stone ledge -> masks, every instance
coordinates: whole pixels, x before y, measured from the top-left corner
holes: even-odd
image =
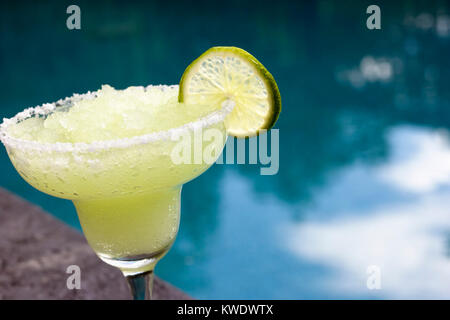
[[[125,280],[120,271],[102,262],[94,253],[81,234],[67,226],[39,208],[5,190],[0,188],[0,299],[130,299],[129,291]],[[153,294],[155,299],[191,299],[187,295],[161,279],[155,278]],[[81,290],[68,290],[66,286],[67,275],[66,268],[70,265],[78,265],[81,270]]]

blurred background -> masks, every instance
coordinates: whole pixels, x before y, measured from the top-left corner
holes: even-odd
[[[233,1],[173,1],[2,1],[0,5],[0,118],[11,117],[25,108],[95,89],[106,83],[120,89],[131,85],[176,84],[189,63],[211,46],[230,45],[241,47],[256,56],[275,77],[282,95],[283,109],[276,128],[280,129],[280,167],[277,175],[261,176],[258,165],[215,165],[199,178],[185,185],[182,196],[182,217],[179,235],[171,251],[158,265],[156,274],[197,298],[219,299],[408,298],[450,298],[450,1]],[[74,228],[81,229],[72,203],[42,194],[22,180],[11,165],[5,150],[0,148],[1,186],[35,203]],[[366,9],[371,3],[381,7],[381,30],[368,30]],[[68,30],[66,8],[75,3],[81,8],[81,30]],[[371,264],[381,269],[381,290],[369,290],[366,285]]]

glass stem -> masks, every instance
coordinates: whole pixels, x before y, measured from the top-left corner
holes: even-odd
[[[153,276],[154,274],[152,270],[146,272],[134,275],[126,276],[132,295],[134,300],[151,300],[152,298]]]

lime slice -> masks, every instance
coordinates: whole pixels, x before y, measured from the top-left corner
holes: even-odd
[[[225,100],[229,99],[235,102],[235,107],[225,120],[225,124],[228,134],[238,137],[249,137],[257,135],[263,129],[269,130],[276,122],[281,110],[281,97],[276,83],[273,77],[260,62],[245,50],[235,47],[213,47],[208,50],[187,67],[180,81],[179,101],[188,104],[195,104],[208,105],[220,107]]]

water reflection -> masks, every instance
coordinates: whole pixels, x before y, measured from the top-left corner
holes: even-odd
[[[382,58],[375,58],[371,56],[366,56],[362,58],[359,67],[348,70],[341,71],[337,73],[336,77],[339,82],[347,82],[351,85],[356,88],[360,88],[364,87],[368,83],[372,83],[379,82],[383,83],[391,80],[393,76],[393,62],[388,59]],[[398,63],[402,62],[396,61]]]
[[[346,192],[352,191],[348,186],[354,183],[360,185],[361,174],[355,181],[354,166],[343,169],[340,177],[329,187],[322,190],[319,196],[326,204],[320,203],[308,211],[308,220],[293,226],[286,226],[283,230],[287,235],[285,239],[287,247],[303,261],[321,264],[327,267],[332,273],[325,273],[315,279],[315,285],[331,290],[335,296],[357,295],[364,297],[373,295],[384,298],[450,298],[450,291],[448,287],[450,276],[450,267],[448,235],[450,231],[450,210],[449,165],[450,146],[446,137],[440,131],[407,126],[393,128],[389,133],[389,157],[384,164],[359,168],[363,173],[365,184],[371,186],[371,197],[378,199],[375,206],[368,202],[358,206],[358,197],[363,197],[361,193],[353,193],[352,200],[345,205],[339,204],[339,199],[329,195],[333,188]],[[365,285],[368,277],[366,270],[371,264],[381,267],[381,278],[382,290],[378,292],[370,292]],[[320,211],[331,208],[335,211],[342,211],[330,218],[320,220]]]
[[[441,187],[450,185],[450,148],[447,130],[433,130],[407,126],[391,130],[388,137],[391,143],[392,153],[389,162],[379,167],[378,172],[384,181],[398,188],[403,191],[408,191],[418,193],[425,193],[435,191]]]

